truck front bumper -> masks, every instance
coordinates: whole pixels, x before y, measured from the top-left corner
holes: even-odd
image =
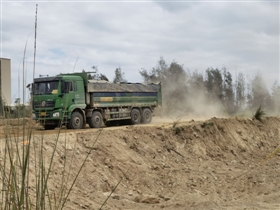
[[[33,113],[33,117],[35,117],[35,120],[40,121],[56,120],[58,121],[62,119],[63,118],[63,114],[62,110],[40,110],[38,111],[34,111]]]

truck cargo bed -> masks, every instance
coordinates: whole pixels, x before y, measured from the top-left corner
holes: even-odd
[[[160,92],[161,84],[156,84],[150,83],[152,84],[134,83],[112,83],[100,81],[95,81],[89,80],[88,87],[88,92],[90,93],[91,103],[95,106],[107,106],[111,107],[112,106],[152,106],[161,105],[161,90]]]

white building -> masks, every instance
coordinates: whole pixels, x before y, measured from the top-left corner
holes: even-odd
[[[11,60],[6,58],[0,58],[0,92],[3,100],[4,100],[6,104],[10,104],[12,103],[11,98]]]

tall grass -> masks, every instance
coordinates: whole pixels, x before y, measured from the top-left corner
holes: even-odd
[[[1,180],[0,187],[1,191],[0,206],[0,210],[36,209],[40,210],[47,209],[63,209],[83,167],[91,151],[89,151],[78,171],[71,179],[70,173],[73,169],[72,162],[67,160],[73,160],[74,156],[74,149],[71,154],[68,154],[66,150],[67,139],[65,134],[64,142],[60,137],[61,127],[57,129],[54,140],[51,143],[45,134],[45,131],[41,131],[41,134],[34,136],[34,123],[23,123],[17,126],[11,126],[10,124],[13,119],[9,118],[9,114],[7,113],[5,124],[2,126],[4,131],[4,138],[0,139],[1,146],[0,157],[0,174]],[[58,148],[64,148],[62,156],[62,170],[61,180],[56,180],[58,183],[58,188],[54,191],[51,186],[50,178],[54,172],[55,153],[58,151]],[[46,142],[50,142],[53,151],[48,151],[48,155],[45,150]],[[98,139],[102,130],[101,130],[93,143],[92,148]],[[17,129],[15,133],[14,127]]]

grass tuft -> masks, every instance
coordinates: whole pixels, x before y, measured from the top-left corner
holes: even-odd
[[[181,127],[175,127],[174,130],[175,130],[175,134],[179,135],[182,131],[184,129]]]
[[[262,118],[266,115],[266,113],[261,105],[260,105],[258,109],[256,111],[253,117],[254,118],[257,120],[260,120],[258,121],[262,122]]]

